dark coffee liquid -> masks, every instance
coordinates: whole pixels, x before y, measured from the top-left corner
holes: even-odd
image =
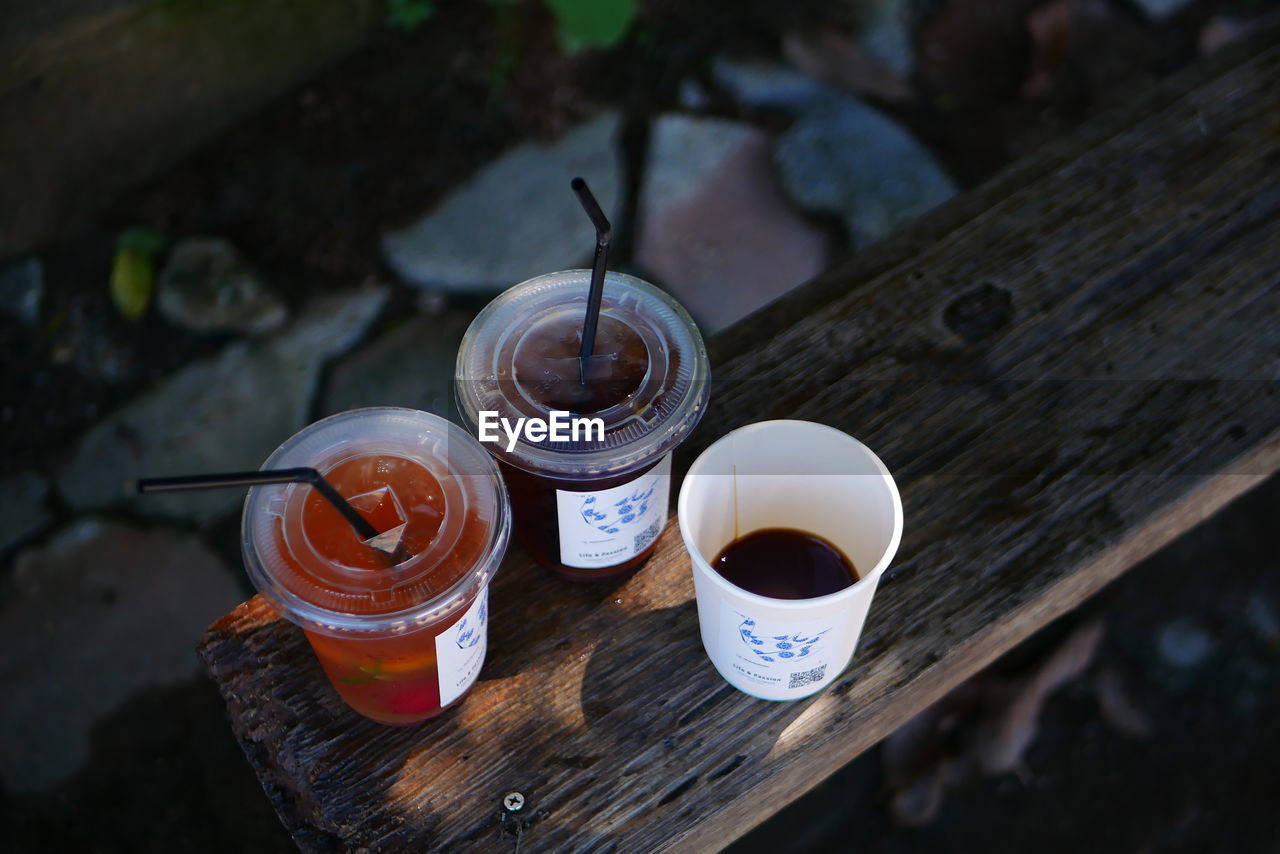
[[[852,563],[839,549],[822,537],[794,529],[772,528],[755,531],[737,539],[723,549],[711,564],[718,573],[736,586],[758,595],[779,599],[807,599],[827,595],[849,587],[859,579]]]
[[[649,364],[647,348],[638,333],[626,325],[610,317],[601,317],[597,329],[593,355],[587,362],[584,386],[580,372],[581,318],[564,318],[542,324],[525,336],[515,354],[514,361],[515,381],[529,398],[550,410],[561,410],[584,415],[602,412],[626,401],[641,387]]]

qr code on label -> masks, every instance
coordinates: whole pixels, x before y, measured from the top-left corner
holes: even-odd
[[[633,553],[638,554],[650,545],[658,535],[660,529],[660,525],[659,521],[654,521],[649,527],[635,536],[634,540]]]
[[[823,664],[807,671],[795,672],[791,673],[788,688],[795,689],[819,682],[823,679],[827,665]]]

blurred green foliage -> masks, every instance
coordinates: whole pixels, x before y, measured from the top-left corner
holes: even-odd
[[[584,48],[607,48],[616,44],[625,36],[635,16],[635,0],[545,0],[557,18],[559,41],[566,50],[575,51]]]
[[[566,51],[575,51],[586,48],[608,48],[617,44],[628,32],[635,16],[637,0],[543,0],[556,17],[558,41]],[[388,26],[407,31],[415,29],[435,14],[436,6],[434,0],[385,0]],[[492,6],[505,7],[514,6],[519,0],[487,0]]]
[[[113,303],[127,321],[135,321],[145,313],[154,289],[154,261],[163,244],[163,238],[152,229],[137,227],[128,229],[118,235],[110,282],[110,293]]]
[[[387,21],[390,26],[406,31],[411,31],[432,17],[436,10],[432,0],[386,0],[387,6]]]

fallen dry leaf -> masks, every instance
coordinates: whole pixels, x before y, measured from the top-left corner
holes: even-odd
[[[909,785],[896,791],[890,800],[889,811],[892,822],[901,827],[919,827],[929,823],[937,814],[944,799],[944,787],[941,779],[943,766],[940,764],[935,766],[927,773]]]
[[[1207,55],[1236,40],[1247,34],[1251,30],[1250,22],[1222,15],[1215,15],[1204,26],[1199,35],[1198,44],[1199,52],[1203,55]]]
[[[1094,621],[1077,628],[1041,665],[1033,675],[1022,681],[1012,700],[996,720],[985,728],[976,746],[979,764],[983,771],[990,774],[1000,774],[1018,769],[1026,750],[1034,739],[1040,712],[1045,700],[1062,685],[1078,677],[1090,664],[1103,634],[1102,623]]]
[[[1146,738],[1150,732],[1150,725],[1146,716],[1134,703],[1124,688],[1117,671],[1111,667],[1106,667],[1098,675],[1094,682],[1101,718],[1111,727],[1122,734],[1137,738]]]
[[[1153,50],[1150,34],[1130,17],[1119,13],[1104,0],[1050,0],[1027,13],[1024,24],[1031,41],[1031,58],[1026,77],[1020,88],[1021,98],[1032,100],[1044,100],[1076,91],[1104,91],[1150,64]]]
[[[1020,83],[1027,71],[1027,46],[1026,18],[1043,0],[950,0],[932,5],[936,11],[924,17],[919,28],[916,79],[929,100],[946,102],[950,109],[965,111],[1016,98]]]
[[[961,685],[885,739],[881,755],[885,787],[890,791],[888,812],[895,825],[918,828],[935,818],[947,792],[988,774],[1015,772],[1023,776],[1022,758],[1035,737],[1038,719],[1045,700],[1057,689],[1080,676],[1090,666],[1105,630],[1099,620],[1079,626],[1026,676],[1010,681],[983,674]]]
[[[895,791],[910,786],[923,770],[936,760],[939,714],[938,705],[934,704],[918,714],[889,735],[883,742],[881,755],[883,780],[886,787]]]
[[[1029,99],[1043,98],[1051,92],[1058,71],[1067,53],[1071,38],[1072,0],[1052,0],[1027,15],[1026,25],[1034,46],[1030,72],[1021,89],[1022,97]]]
[[[883,743],[881,759],[885,786],[894,791],[908,786],[942,760],[948,735],[957,728],[959,721],[972,712],[984,701],[985,689],[981,681],[971,680],[960,685],[889,735]]]

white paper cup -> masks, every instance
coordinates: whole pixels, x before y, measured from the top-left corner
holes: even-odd
[[[711,662],[730,684],[750,695],[769,700],[794,700],[816,693],[834,681],[850,662],[880,577],[898,549],[904,518],[896,484],[881,460],[861,442],[834,428],[806,421],[780,420],[752,424],[727,434],[701,454],[686,474],[678,500],[679,526],[692,561],[702,642]],[[790,528],[819,535],[837,546],[854,564],[860,578],[854,585],[826,596],[797,600],[775,599],[751,593],[729,582],[709,564],[734,539],[764,528]]]

